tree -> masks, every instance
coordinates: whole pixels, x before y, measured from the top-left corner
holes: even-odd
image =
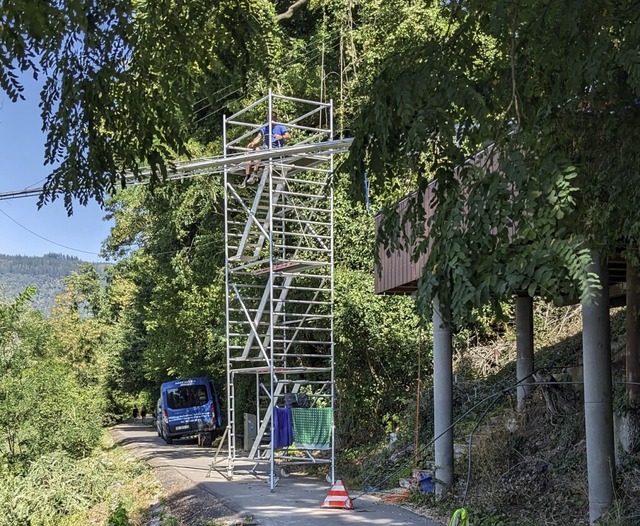
[[[384,421],[399,416],[415,395],[417,364],[415,357],[417,350],[416,328],[418,321],[413,300],[406,297],[378,297],[373,290],[373,280],[369,272],[342,268],[336,271],[335,343],[336,347],[337,423],[341,444],[345,447],[365,444],[385,437]]]
[[[594,248],[607,256],[622,246],[637,253],[639,225],[635,203],[640,156],[637,149],[640,83],[638,59],[640,8],[635,2],[527,2],[473,1],[432,4],[435,17],[425,17],[421,38],[401,40],[372,74],[376,79],[363,85],[363,101],[354,127],[356,136],[348,165],[354,179],[359,181],[366,170],[375,192],[414,177],[422,193],[432,177],[438,181],[428,239],[424,235],[421,193],[406,218],[417,238],[403,240],[421,254],[430,253],[418,290],[423,313],[430,313],[430,300],[436,293],[451,312],[453,322],[463,320],[473,307],[521,290],[553,299],[576,291],[583,293],[590,278],[584,270]],[[396,245],[403,229],[396,218],[387,224],[387,248]],[[465,161],[483,150],[485,163]]]
[[[34,0],[20,0],[4,5],[0,39],[1,55],[0,86],[13,101],[21,97],[20,74],[45,77],[41,97],[43,126],[46,136],[45,163],[55,166],[46,181],[39,206],[62,195],[68,211],[72,213],[72,198],[77,197],[82,205],[93,199],[101,203],[124,179],[128,171],[138,176],[141,166],[151,165],[153,183],[166,173],[167,166],[177,155],[187,155],[186,145],[195,116],[194,103],[204,95],[206,100],[219,87],[243,78],[250,68],[267,75],[269,59],[277,42],[277,22],[273,3],[267,0],[222,1],[218,0],[129,2],[115,1],[62,0],[46,3]]]
[[[52,338],[48,354],[56,356],[74,368],[78,381],[85,385],[102,385],[107,363],[101,349],[111,330],[111,321],[108,317],[108,311],[104,296],[104,287],[100,276],[93,265],[85,263],[75,272],[64,278],[65,290],[56,297],[56,303],[49,320]]]
[[[221,182],[215,178],[198,182],[184,182],[150,193],[147,188],[137,187],[122,193],[108,206],[117,222],[106,244],[106,250],[113,254],[129,254],[113,268],[109,289],[112,302],[118,302],[117,290],[127,289],[127,299],[114,308],[114,318],[119,328],[118,334],[124,338],[120,344],[120,358],[113,381],[122,388],[134,391],[154,387],[170,378],[194,376],[219,376],[224,367],[224,258],[223,223],[221,205]]]
[[[56,451],[64,451],[77,458],[87,455],[98,442],[102,434],[103,399],[95,386],[80,385],[72,366],[54,358],[43,358],[32,362],[26,367],[20,370],[14,370],[12,375],[3,375],[1,388],[5,395],[0,413],[0,419],[3,423],[3,442],[11,444],[6,460],[10,463],[23,462],[27,465],[42,455]]]
[[[11,302],[0,302],[0,335],[0,417],[0,463],[2,471],[7,466],[18,473],[41,455],[62,450],[76,457],[81,457],[94,447],[102,433],[100,415],[103,409],[102,399],[95,387],[80,383],[78,372],[69,361],[61,360],[54,350],[56,341],[47,321],[42,319],[41,315],[29,308],[28,302],[35,290],[28,290]]]

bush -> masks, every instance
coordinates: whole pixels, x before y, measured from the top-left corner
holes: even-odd
[[[94,387],[81,386],[76,379],[71,367],[49,359],[36,361],[15,375],[8,375],[0,379],[0,391],[5,396],[0,408],[0,439],[10,445],[6,454],[8,461],[14,463],[19,460],[26,466],[42,455],[58,451],[62,451],[75,458],[80,458],[88,454],[98,443],[102,434],[101,421],[102,400]]]
[[[59,451],[40,456],[24,473],[6,476],[0,489],[0,526],[54,526],[59,524],[62,517],[85,509],[94,503],[106,498],[110,483],[107,466],[94,457],[76,460],[66,452]]]
[[[85,458],[77,459],[62,451],[42,455],[20,474],[0,470],[0,526],[77,526],[89,524],[106,524],[111,519],[119,526],[127,523],[115,522],[116,518],[123,518],[122,512],[117,512],[118,508],[125,508],[127,521],[142,509],[147,509],[151,501],[157,502],[160,487],[155,480],[149,467],[142,461],[133,460],[125,449],[115,447],[112,439],[105,432],[104,443]]]
[[[412,297],[382,297],[374,294],[372,276],[367,272],[338,269],[336,273],[336,286],[335,328],[337,405],[336,426],[340,433],[339,439],[341,448],[354,447],[379,440],[401,422],[397,417],[415,397],[417,382],[417,318]],[[430,344],[425,342],[423,356],[424,371],[430,369]]]
[[[108,526],[129,526],[131,523],[129,519],[127,511],[125,506],[121,502],[110,512],[108,519]]]

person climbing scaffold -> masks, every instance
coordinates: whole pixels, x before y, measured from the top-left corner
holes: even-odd
[[[273,110],[268,123],[260,129],[258,133],[248,145],[248,148],[256,151],[279,148],[284,146],[285,142],[290,139],[290,135],[286,127],[282,124],[277,123],[277,113]],[[260,159],[253,162],[250,161],[245,164],[245,178],[241,186],[248,184],[252,184],[257,181],[258,173],[260,166]]]

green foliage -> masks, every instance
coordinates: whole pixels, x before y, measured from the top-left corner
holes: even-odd
[[[27,308],[26,303],[33,292],[28,290],[12,302],[0,302],[0,317],[3,321],[0,336],[1,347],[0,398],[0,462],[16,473],[27,468],[41,456],[59,452],[78,458],[85,456],[96,444],[101,434],[101,416],[104,409],[101,393],[93,386],[82,383],[79,372],[70,362],[60,359],[52,349],[56,345],[54,336],[47,323]]]
[[[550,178],[545,178],[545,163],[536,164],[530,156],[526,167],[522,155],[514,153],[516,169],[504,159],[506,154],[500,156],[503,176],[487,177],[482,170],[470,169],[463,172],[464,186],[460,185],[446,197],[440,199],[437,206],[449,211],[447,214],[435,212],[428,238],[437,237],[441,242],[433,244],[426,272],[419,284],[421,307],[428,312],[429,299],[437,293],[445,305],[451,305],[453,318],[458,320],[469,319],[472,308],[492,302],[498,307],[496,301],[521,291],[530,296],[539,295],[550,301],[561,296],[571,295],[590,280],[586,270],[590,257],[582,236],[572,234],[559,219],[573,215],[572,187],[566,177],[573,178],[571,166],[567,172],[550,163]],[[536,181],[547,181],[548,187],[538,189]],[[557,203],[550,207],[545,202]],[[493,202],[502,203],[494,208]],[[540,198],[532,199],[533,193]]]
[[[338,391],[336,425],[343,447],[351,447],[384,436],[387,422],[393,421],[411,399],[415,398],[416,358],[417,351],[416,332],[417,319],[412,299],[404,297],[378,297],[373,293],[373,278],[366,272],[339,269],[336,273],[335,340],[336,344],[336,379]]]
[[[44,454],[62,451],[74,457],[81,457],[87,454],[96,444],[101,434],[101,413],[103,407],[95,390],[79,385],[70,367],[52,360],[38,360],[21,370],[12,369],[10,375],[3,375],[0,379],[0,391],[3,401],[0,411],[0,437],[3,444],[3,456],[10,462],[22,461],[29,462]]]
[[[0,78],[0,86],[13,101],[20,97],[22,89],[16,70],[45,78],[41,96],[43,129],[46,134],[45,162],[56,166],[46,182],[40,205],[62,194],[67,210],[72,211],[72,196],[85,205],[90,198],[102,202],[105,194],[112,193],[126,170],[138,173],[141,164],[152,165],[154,181],[166,173],[167,161],[177,155],[187,155],[188,124],[194,121],[194,107],[199,90],[245,77],[250,66],[265,73],[278,35],[273,4],[265,0],[222,1],[201,0],[184,3],[172,0],[161,2],[138,0],[132,2],[68,0],[47,4],[32,0],[21,0],[5,6],[0,44],[4,50]]]
[[[112,255],[131,254],[114,266],[106,293],[114,325],[109,342],[105,342],[111,356],[107,381],[110,387],[110,395],[119,406],[126,405],[124,393],[134,394],[144,390],[153,401],[160,383],[172,378],[202,375],[216,378],[222,376],[225,364],[224,321],[223,227],[220,204],[220,181],[210,180],[199,184],[187,182],[151,192],[140,187],[122,193],[108,205],[116,223],[105,245]]]
[[[76,512],[105,497],[107,488],[103,487],[106,470],[106,466],[92,458],[79,461],[65,453],[59,451],[42,455],[23,473],[19,476],[9,474],[5,479],[7,483],[0,491],[0,526],[31,525],[53,526],[59,524],[61,516]]]
[[[63,279],[67,289],[73,290],[76,294],[73,305],[74,309],[82,312],[96,318],[105,311],[105,306],[104,289],[102,286],[102,277],[94,265],[87,263],[81,263],[75,271],[71,273]]]
[[[121,502],[110,512],[108,519],[108,526],[130,526],[131,522],[130,522],[126,508]]]
[[[114,358],[109,369],[110,396],[125,402],[120,393],[133,393],[171,377],[199,374],[220,374],[224,365],[222,284],[220,271],[223,261],[210,258],[221,238],[210,235],[203,222],[211,213],[208,204],[191,200],[190,194],[200,195],[202,188],[189,187],[188,193],[168,191],[151,196],[136,190],[136,197],[123,193],[123,200],[112,206],[117,218],[116,226],[107,245],[116,252],[126,246],[125,240],[150,239],[140,249],[114,267],[108,295],[115,303],[116,324],[109,342]],[[338,301],[336,316],[336,350],[343,365],[338,374],[344,395],[341,399],[345,421],[349,423],[343,435],[344,440],[351,440],[364,421],[371,422],[373,435],[384,433],[385,418],[392,421],[410,393],[415,369],[413,358],[413,328],[416,322],[412,301],[407,298],[377,298],[372,289],[372,280],[368,272],[372,259],[365,249],[372,218],[358,207],[350,207],[341,193],[341,204],[336,215],[340,230],[348,233],[341,238],[344,248],[337,257],[347,267],[366,269],[357,272],[346,270],[337,273]],[[181,248],[182,238],[180,232],[185,232],[185,217],[192,233],[188,247]],[[362,371],[362,385],[353,386],[353,371]],[[362,342],[366,342],[366,368],[363,368]],[[178,203],[179,210],[167,205],[165,199]],[[360,391],[366,394],[366,403],[361,402]],[[352,240],[351,234],[358,232],[359,241]],[[386,311],[390,304],[394,315],[390,317]],[[403,377],[407,381],[397,383],[397,377]],[[134,220],[145,217],[145,224]],[[403,358],[397,362],[399,348]]]
[[[58,296],[55,307],[49,321],[52,338],[49,348],[50,354],[58,357],[73,367],[76,378],[83,385],[95,387],[101,383],[106,365],[105,357],[101,351],[102,342],[107,338],[111,326],[98,316],[94,316],[87,312],[90,301],[81,290],[74,287],[71,280],[63,293]]]
[[[84,458],[78,459],[60,451],[44,454],[18,474],[0,468],[3,483],[0,489],[0,526],[46,526],[98,524],[106,524],[108,519],[106,510],[100,521],[94,509],[90,514],[91,507],[99,503],[105,503],[107,508],[118,509],[119,504],[126,503],[126,512],[131,514],[134,507],[148,507],[149,501],[139,502],[141,494],[155,500],[159,489],[148,468],[141,461],[133,460],[122,448],[115,448],[112,440],[105,435],[103,443]],[[116,512],[113,517],[123,517],[122,512]]]
[[[472,524],[480,526],[507,526],[509,523],[509,518],[506,516],[494,510],[471,510],[469,514],[470,520]]]
[[[602,0],[585,6],[580,2],[530,2],[525,5],[495,0],[490,2],[440,3],[423,16],[422,35],[411,37],[411,30],[399,23],[395,29],[385,17],[369,22],[375,33],[387,28],[396,43],[378,62],[372,61],[368,79],[360,83],[361,105],[354,127],[356,136],[348,165],[358,188],[366,170],[375,194],[393,199],[395,189],[417,182],[419,197],[411,202],[415,208],[422,207],[422,193],[431,179],[437,179],[430,220],[414,208],[398,221],[387,222],[385,245],[390,248],[409,231],[416,235],[406,241],[416,255],[429,254],[419,289],[420,311],[428,315],[431,299],[437,293],[455,323],[464,320],[473,308],[517,292],[553,299],[569,293],[583,297],[595,283],[585,269],[595,248],[606,256],[626,245],[630,253],[637,253],[637,177],[640,160],[638,155],[637,94],[640,89],[635,63],[639,38],[640,10],[635,3]],[[417,3],[405,2],[405,10],[417,9]],[[428,236],[423,235],[425,220],[429,226]]]
[[[15,100],[21,89],[11,67],[44,74],[43,110],[48,162],[58,167],[48,181],[42,202],[63,194],[70,210],[72,196],[99,201],[116,186],[124,172],[151,163],[154,181],[165,173],[167,160],[220,150],[220,113],[245,106],[272,85],[279,92],[312,99],[336,99],[338,130],[347,129],[354,112],[356,141],[349,165],[357,194],[362,193],[364,175],[372,182],[372,206],[389,205],[416,188],[415,204],[404,217],[388,214],[382,239],[387,249],[403,242],[430,256],[420,283],[418,311],[410,298],[376,296],[373,291],[373,218],[361,203],[351,203],[344,192],[345,178],[336,178],[335,331],[338,442],[342,451],[362,446],[372,451],[392,429],[407,436],[414,422],[419,315],[428,318],[431,298],[437,293],[457,323],[471,318],[483,338],[503,330],[492,316],[514,292],[553,298],[589,289],[594,279],[584,271],[593,247],[608,255],[621,242],[630,257],[638,256],[638,162],[639,8],[631,1],[513,3],[506,0],[425,3],[420,0],[314,0],[275,27],[275,9],[285,9],[291,2],[208,0],[117,3],[70,0],[50,4],[21,0],[6,6],[0,86]],[[220,180],[195,178],[166,187],[138,187],[122,192],[106,206],[116,225],[105,245],[106,254],[118,260],[103,283],[99,274],[85,267],[67,279],[50,322],[27,310],[31,290],[0,306],[0,473],[0,524],[51,524],[111,494],[114,486],[104,483],[108,465],[89,457],[108,399],[110,419],[123,415],[134,401],[154,401],[158,383],[170,377],[200,375],[219,377],[224,369],[224,254]],[[564,446],[580,444],[579,426],[562,433],[540,421],[536,441],[549,436]],[[488,483],[511,471],[529,451],[520,449],[500,467],[483,468]],[[437,181],[432,219],[421,213],[422,193],[434,177]],[[128,524],[133,509],[118,496],[109,520]],[[505,456],[505,432],[489,442],[486,458]],[[496,509],[477,515],[478,524],[508,523]],[[528,488],[503,485],[502,499],[529,497]],[[559,488],[567,506],[583,506],[578,491]],[[427,389],[422,400],[423,438],[431,421]],[[456,385],[456,398],[472,405],[477,384],[467,391]],[[564,452],[558,468],[574,468],[578,458],[574,451]],[[429,341],[424,341],[422,354],[425,372],[429,374]],[[296,103],[283,103],[282,113],[296,115]],[[482,150],[475,164],[464,161]]]
[[[12,298],[29,286],[35,286],[37,292],[31,300],[34,308],[48,316],[54,305],[55,297],[64,290],[63,278],[76,271],[83,263],[75,257],[52,253],[40,257],[36,256],[0,255],[0,280],[3,292],[7,297]],[[96,263],[92,264],[98,273],[103,273],[105,265]]]
[[[361,203],[355,202],[349,198],[346,189],[346,181],[344,177],[339,180],[334,196],[335,240],[334,248],[336,265],[356,270],[369,271],[373,269],[373,254],[374,246],[372,242],[374,238],[374,222],[372,216]]]

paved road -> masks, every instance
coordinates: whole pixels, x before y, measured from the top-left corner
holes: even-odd
[[[250,514],[259,526],[340,526],[344,525],[399,526],[411,525],[442,526],[442,524],[432,521],[396,506],[385,504],[370,495],[358,497],[356,493],[350,491],[349,496],[356,497],[353,510],[328,509],[320,507],[331,487],[326,483],[306,476],[294,474],[286,478],[280,478],[274,492],[270,491],[267,481],[268,465],[259,465],[254,475],[250,470],[255,464],[237,463],[232,481],[226,479],[226,456],[219,464],[219,471],[209,469],[215,450],[208,448],[200,448],[192,441],[177,441],[171,446],[165,444],[157,435],[154,428],[137,424],[122,424],[113,428],[112,433],[121,445],[132,449],[138,457],[142,458],[157,468],[173,468],[196,488],[203,490],[222,501],[225,505],[243,515]]]

